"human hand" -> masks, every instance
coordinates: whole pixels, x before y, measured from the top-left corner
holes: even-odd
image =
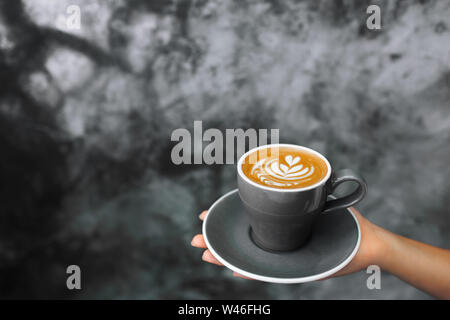
[[[350,274],[361,270],[372,264],[379,264],[378,262],[383,254],[385,249],[382,239],[383,229],[373,224],[359,213],[356,209],[352,207],[351,210],[357,219],[359,223],[361,231],[361,239],[360,246],[357,253],[348,265],[347,265],[336,273],[324,279]],[[216,265],[223,266],[223,264],[218,261],[207,248],[204,238],[202,234],[196,234],[191,241],[191,245],[195,247],[206,249],[203,253],[202,260]],[[205,217],[209,211],[203,211],[199,216],[202,221]],[[239,277],[251,279],[235,272],[232,275]]]
[[[207,247],[204,238],[202,234],[198,234],[193,237],[193,238],[191,242],[191,245],[198,248],[207,249],[203,252],[202,256],[202,260],[219,266],[223,266],[223,264],[215,258]],[[204,219],[208,213],[207,209],[199,215],[200,220],[204,221]],[[251,279],[236,272],[232,272],[234,276],[243,278],[252,280]]]
[[[365,269],[370,265],[378,265],[382,269],[395,275],[406,282],[436,297],[444,299],[450,299],[450,274],[448,271],[450,267],[450,250],[436,247],[394,234],[372,223],[364,217],[354,208],[350,208],[359,223],[361,232],[361,238],[360,245],[356,254],[349,264],[334,274],[321,280],[325,280],[329,278],[346,275]],[[206,249],[203,254],[202,259],[207,262],[222,266],[222,265],[212,254],[207,248],[203,236],[200,233],[193,238],[191,243],[193,246]],[[199,218],[203,220],[207,214],[207,211],[203,211]],[[235,272],[234,276],[250,279]]]
[[[324,279],[341,276],[357,272],[366,268],[370,265],[380,265],[382,256],[386,251],[386,247],[383,235],[385,231],[381,228],[372,223],[364,217],[361,214],[357,209],[351,207],[350,209],[358,221],[360,227],[361,235],[360,245],[356,254],[352,260],[345,267],[334,274]]]

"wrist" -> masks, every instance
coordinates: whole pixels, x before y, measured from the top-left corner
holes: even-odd
[[[373,225],[373,229],[374,237],[376,243],[374,256],[373,259],[373,264],[378,265],[382,270],[389,271],[389,263],[393,248],[392,245],[393,243],[392,234],[388,231],[378,226]]]

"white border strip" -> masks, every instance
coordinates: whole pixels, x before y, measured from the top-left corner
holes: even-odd
[[[269,145],[264,145],[250,150],[243,155],[242,155],[237,164],[238,174],[247,182],[259,188],[273,191],[282,192],[293,192],[304,191],[312,189],[317,187],[323,184],[327,181],[331,174],[332,169],[330,164],[328,160],[324,156],[318,152],[312,149],[306,147],[290,144],[267,144]],[[316,183],[310,186],[306,187],[297,188],[289,189],[283,189],[265,186],[254,182],[249,179],[243,174],[242,169],[242,163],[247,156],[248,155],[258,150],[269,148],[273,148],[274,147],[288,147],[307,151],[319,157],[326,163],[328,170],[327,175],[323,179]]]
[[[224,199],[239,190],[235,189],[222,196],[217,200],[213,204],[209,209],[207,214],[203,222],[202,231],[205,242],[208,248],[215,258],[224,265],[233,271],[250,278],[261,281],[273,283],[283,283],[285,284],[302,283],[314,281],[322,279],[334,274],[346,266],[353,258],[356,254],[360,246],[361,234],[360,226],[355,216],[351,210],[347,209],[349,211],[356,223],[358,231],[358,237],[356,245],[351,254],[339,265],[325,272],[318,274],[305,277],[293,278],[283,278],[269,277],[245,271],[233,265],[221,257],[213,248],[209,242],[206,232],[206,226],[208,222],[209,213],[214,209],[214,207]]]

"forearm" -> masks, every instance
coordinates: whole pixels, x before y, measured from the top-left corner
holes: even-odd
[[[391,273],[419,289],[441,299],[450,299],[450,250],[442,249],[400,236],[380,228],[377,232],[384,243],[383,247],[384,249],[378,260],[381,268],[386,271]]]

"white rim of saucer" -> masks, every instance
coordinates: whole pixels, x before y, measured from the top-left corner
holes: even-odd
[[[321,273],[305,277],[289,278],[284,278],[270,277],[245,271],[235,266],[224,259],[216,252],[209,242],[206,231],[206,226],[208,221],[209,213],[217,204],[230,195],[238,191],[238,188],[228,192],[215,201],[212,206],[208,209],[208,213],[203,222],[202,231],[205,242],[208,248],[214,257],[225,266],[233,271],[250,278],[264,282],[289,284],[310,282],[322,279],[334,274],[346,266],[354,257],[359,249],[361,238],[361,233],[360,226],[356,217],[350,209],[345,209],[350,212],[356,224],[358,231],[358,238],[355,247],[350,255],[342,262],[340,264],[329,270]]]
[[[240,157],[237,164],[237,170],[240,177],[250,184],[259,188],[272,191],[281,192],[295,192],[304,191],[308,190],[313,189],[325,183],[329,178],[331,174],[332,170],[331,166],[329,162],[323,155],[316,151],[307,147],[291,144],[269,144],[265,145],[251,149]],[[325,162],[328,169],[326,176],[316,183],[310,186],[297,188],[287,189],[283,189],[266,186],[256,183],[252,181],[243,174],[242,169],[242,163],[249,154],[261,149],[271,148],[272,147],[288,147],[296,149],[304,150],[316,155],[320,158]]]

